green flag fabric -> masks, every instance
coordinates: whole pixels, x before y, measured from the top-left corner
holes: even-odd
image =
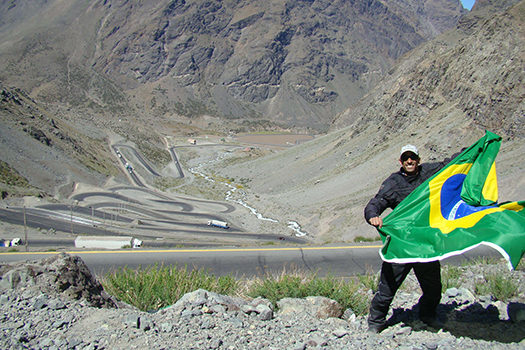
[[[498,203],[498,195],[495,160],[501,144],[501,137],[488,131],[484,137],[465,150],[442,169],[418,187],[408,196],[384,219],[382,228],[378,228],[384,244],[379,254],[384,261],[397,263],[424,262],[434,261],[457,255],[481,245],[487,245],[499,251],[507,259],[510,268],[516,268],[525,251],[525,201],[516,202]]]

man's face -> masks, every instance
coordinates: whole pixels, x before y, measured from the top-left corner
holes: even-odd
[[[407,174],[411,174],[416,172],[418,170],[419,160],[420,160],[418,156],[411,152],[406,152],[402,154],[400,158],[400,162],[403,168]]]

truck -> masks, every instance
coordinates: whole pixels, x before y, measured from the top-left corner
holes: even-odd
[[[221,228],[228,229],[229,227],[228,223],[223,221],[215,220],[209,220],[208,222],[208,226],[212,226]]]
[[[128,247],[135,248],[140,248],[142,245],[142,241],[138,239],[128,236],[86,236],[80,235],[75,240],[75,248],[102,249],[120,249]]]

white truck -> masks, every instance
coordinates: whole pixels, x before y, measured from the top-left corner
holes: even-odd
[[[128,236],[78,236],[75,240],[75,248],[102,249],[122,249],[127,247],[136,248],[140,248],[142,245],[142,241],[132,237]]]
[[[221,228],[228,229],[229,227],[228,223],[226,222],[221,221],[217,220],[209,220],[208,222],[208,226],[212,226]]]

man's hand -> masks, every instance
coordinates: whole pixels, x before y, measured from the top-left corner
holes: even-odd
[[[370,217],[369,223],[374,226],[377,227],[381,228],[383,223],[381,217],[372,217],[371,219]]]

